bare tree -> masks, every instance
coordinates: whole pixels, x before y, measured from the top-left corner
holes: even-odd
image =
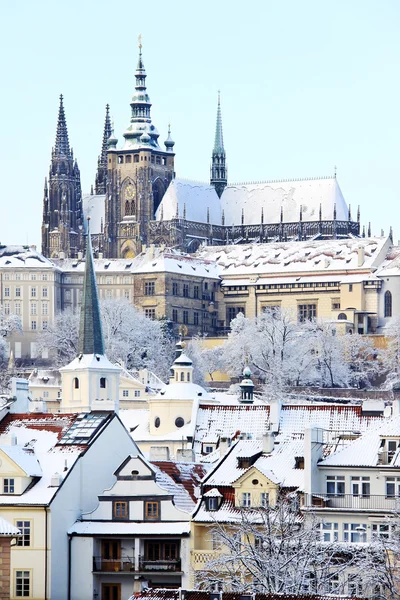
[[[296,500],[281,499],[275,507],[255,510],[241,509],[238,521],[225,524],[216,521],[211,530],[215,549],[214,556],[205,566],[204,570],[196,572],[197,587],[210,589],[220,586],[229,591],[249,592],[253,590],[268,594],[294,594],[298,595],[336,593],[343,593],[347,585],[347,575],[355,570],[362,560],[366,549],[351,548],[335,541],[322,542],[320,524],[313,515],[305,520],[300,516]]]

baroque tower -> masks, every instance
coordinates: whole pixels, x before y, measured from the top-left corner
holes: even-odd
[[[111,136],[111,125],[109,113],[109,106],[107,103],[106,108],[106,112],[103,136],[102,143],[101,153],[98,158],[98,163],[96,176],[95,181],[95,194],[106,194],[107,170],[107,159],[108,141]]]
[[[214,147],[212,153],[212,159],[210,179],[210,183],[215,189],[220,198],[227,184],[227,177],[226,156],[224,148],[223,138],[222,121],[220,101],[220,93],[218,93],[218,101],[216,125]]]
[[[83,221],[80,173],[76,159],[74,160],[72,147],[70,148],[62,94],[60,100],[55,144],[53,148],[49,173],[49,179],[45,179],[43,206],[42,237],[42,252],[46,257],[55,258],[62,256],[69,257],[77,257],[78,251],[82,251],[83,237]]]
[[[131,118],[130,123],[123,135],[125,141],[121,149],[117,149],[117,140],[113,132],[108,141],[107,161],[108,165],[106,197],[105,201],[104,250],[107,257],[132,257],[141,252],[143,246],[149,243],[150,238],[151,222],[154,221],[156,211],[170,182],[174,177],[174,143],[169,135],[165,143],[165,151],[158,144],[159,133],[152,123],[150,114],[151,104],[146,88],[146,73],[142,57],[142,46],[139,42],[139,57],[135,76],[137,81],[131,103]]]

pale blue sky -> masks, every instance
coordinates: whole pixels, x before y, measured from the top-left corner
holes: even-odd
[[[338,167],[338,179],[345,198],[354,210],[360,203],[362,222],[372,221],[375,235],[393,225],[396,241],[400,234],[400,219],[398,178],[400,155],[400,3],[396,0],[246,0],[205,0],[195,3],[185,0],[142,2],[135,0],[23,0],[2,4],[0,48],[1,90],[0,98],[1,130],[0,156],[1,182],[0,242],[5,243],[40,243],[43,187],[55,134],[59,94],[63,92],[70,140],[79,163],[84,193],[94,181],[103,128],[105,104],[109,102],[119,140],[130,119],[129,103],[134,87],[138,33],[143,35],[143,54],[154,122],[164,141],[169,120],[175,142],[177,176],[208,181],[210,156],[214,136],[217,90],[221,89],[225,144],[230,182],[329,175]]]

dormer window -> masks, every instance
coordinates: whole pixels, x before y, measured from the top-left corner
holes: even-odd
[[[219,507],[219,499],[216,497],[209,497],[211,498],[207,498],[206,501],[207,510],[212,511],[217,511]]]
[[[3,481],[3,493],[6,494],[14,494],[15,488],[15,482],[14,478],[4,478]]]
[[[106,379],[105,377],[101,377],[100,380],[100,387],[101,389],[105,389],[106,387]]]

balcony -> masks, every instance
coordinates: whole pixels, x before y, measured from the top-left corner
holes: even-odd
[[[302,508],[307,509],[333,509],[366,510],[400,511],[400,496],[370,495],[354,495],[350,494],[334,495],[330,495],[322,493],[315,493],[313,494],[304,494]]]
[[[140,556],[136,566],[134,559],[130,557],[112,558],[108,559],[98,556],[93,556],[93,572],[105,572],[109,573],[113,572],[124,573],[130,573],[134,572],[138,573],[153,572],[171,572],[176,573],[181,571],[181,559],[157,560],[150,560]]]

